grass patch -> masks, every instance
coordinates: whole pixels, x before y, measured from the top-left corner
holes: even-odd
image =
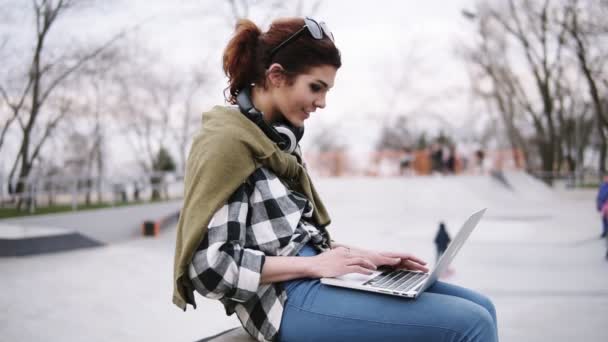
[[[113,205],[110,203],[96,203],[88,205],[83,204],[79,204],[76,210],[72,210],[72,206],[68,204],[36,207],[35,212],[30,214],[29,209],[22,210],[18,210],[15,208],[0,208],[0,219],[40,215],[59,213],[76,212],[99,209],[117,207],[135,206],[138,205],[163,202],[161,199],[156,201],[121,202]]]
[[[600,184],[598,183],[585,183],[587,184],[582,184],[580,187],[587,189],[599,189]]]

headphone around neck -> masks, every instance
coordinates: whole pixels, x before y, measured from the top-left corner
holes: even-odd
[[[258,126],[265,134],[269,138],[278,145],[281,150],[288,153],[293,153],[297,148],[299,142],[303,136],[304,132],[304,127],[295,127],[286,120],[282,120],[281,122],[271,125],[264,121],[262,112],[255,108],[251,100],[251,89],[247,87],[239,91],[236,100],[240,111],[243,114]]]

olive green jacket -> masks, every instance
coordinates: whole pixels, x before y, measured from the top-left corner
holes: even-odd
[[[235,107],[215,106],[210,111],[203,113],[202,128],[194,139],[186,166],[184,200],[177,228],[174,267],[174,282],[173,303],[185,311],[187,303],[196,308],[193,286],[188,275],[188,267],[196,249],[206,234],[209,222],[214,214],[228,199],[233,192],[259,167],[263,166],[269,168],[293,190],[305,195],[314,207],[313,218],[315,224],[323,228],[330,223],[330,218],[305,169],[298,161],[296,156],[283,152],[252,122]]]

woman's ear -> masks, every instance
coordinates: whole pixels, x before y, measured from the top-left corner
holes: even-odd
[[[284,68],[278,63],[274,63],[268,68],[266,72],[266,76],[268,80],[270,85],[273,87],[278,87],[282,86],[286,79],[285,78]]]

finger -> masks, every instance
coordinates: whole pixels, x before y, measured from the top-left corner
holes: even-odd
[[[382,265],[398,265],[401,261],[402,260],[401,258],[387,257],[383,257]]]
[[[422,265],[409,261],[407,261],[402,264],[405,266],[405,267],[411,270],[417,270],[425,272],[428,272],[429,270],[428,268]]]
[[[409,258],[411,255],[404,253],[388,252],[384,252],[380,254],[386,257],[393,258],[405,259],[409,259]]]
[[[355,258],[356,262],[355,265],[358,265],[371,270],[376,270],[377,268],[375,264],[369,260],[364,258]]]
[[[414,270],[420,271],[426,273],[427,273],[431,270],[429,268],[422,266],[418,266],[411,268]]]
[[[357,265],[352,265],[347,267],[350,273],[357,273],[366,275],[370,275],[374,272],[368,269]]]
[[[426,262],[419,258],[413,255],[405,253],[404,253],[385,252],[387,253],[382,253],[384,256],[401,258],[403,260],[412,260],[418,263],[423,265],[427,264]]]
[[[350,260],[349,265],[358,265],[368,269],[374,270],[378,269],[377,268],[374,263],[373,264],[370,260],[360,257],[355,257]]]
[[[419,258],[412,255],[411,255],[407,258],[410,260],[422,265],[426,265],[428,263],[423,260]]]

